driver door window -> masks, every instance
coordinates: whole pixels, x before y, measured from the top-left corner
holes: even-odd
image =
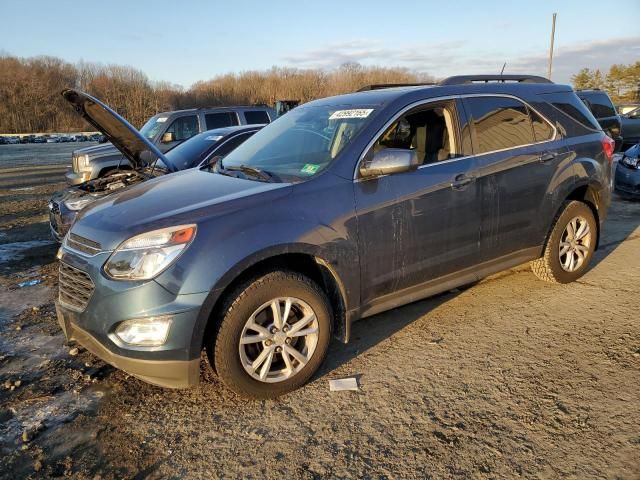
[[[407,149],[416,151],[420,165],[431,164],[455,158],[460,155],[460,150],[457,144],[454,126],[455,117],[453,103],[447,103],[412,112],[402,117],[388,128],[373,146],[373,154],[385,148],[394,148]]]
[[[165,133],[174,133],[174,141],[182,141],[186,140],[190,138],[198,133],[198,121],[196,116],[184,116],[176,119],[166,131]]]

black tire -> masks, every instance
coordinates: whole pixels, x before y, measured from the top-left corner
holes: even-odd
[[[567,201],[554,221],[552,229],[546,243],[542,257],[531,262],[531,267],[534,274],[542,280],[553,283],[570,283],[581,277],[587,270],[595,249],[598,235],[598,226],[591,208],[583,202],[575,201]],[[560,243],[570,221],[577,217],[581,217],[587,221],[591,234],[590,240],[584,260],[580,266],[572,271],[565,270],[561,264]]]
[[[320,367],[326,356],[331,337],[332,309],[326,296],[317,284],[302,274],[289,271],[274,271],[255,278],[236,289],[227,299],[223,309],[223,316],[215,336],[207,342],[207,353],[210,364],[214,367],[221,381],[231,390],[244,397],[255,399],[265,399],[274,398],[299,388],[305,384]],[[240,340],[245,324],[252,314],[263,305],[278,297],[294,297],[304,301],[312,308],[318,323],[318,339],[313,353],[301,370],[289,378],[275,383],[266,383],[255,379],[244,369],[239,352]]]

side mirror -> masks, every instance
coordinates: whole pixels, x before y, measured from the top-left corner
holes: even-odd
[[[170,143],[175,141],[175,136],[174,132],[166,132],[162,135],[161,142],[162,143]]]
[[[367,177],[398,173],[414,170],[418,167],[419,163],[416,151],[407,149],[387,148],[374,154],[368,162],[366,158],[362,163],[359,170],[362,177]]]
[[[204,166],[210,168],[214,167],[217,163],[223,156],[221,155],[215,155],[203,162],[202,166]]]

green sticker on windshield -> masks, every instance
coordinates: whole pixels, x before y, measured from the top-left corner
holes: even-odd
[[[305,164],[301,170],[300,172],[305,174],[312,175],[316,173],[320,169],[320,165],[314,164]]]

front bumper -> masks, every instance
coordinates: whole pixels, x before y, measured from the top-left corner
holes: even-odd
[[[68,341],[77,342],[93,354],[105,362],[119,369],[148,383],[169,388],[185,388],[199,383],[199,373],[200,364],[199,359],[185,360],[150,360],[126,357],[112,352],[89,333],[81,328],[71,320],[71,312],[64,309],[57,301],[56,303],[58,322]]]
[[[620,162],[619,162],[616,169],[615,175],[614,186],[616,193],[626,196],[631,196],[640,198],[640,169],[636,169],[630,168]]]
[[[85,182],[91,179],[91,172],[84,172],[78,173],[69,168],[66,173],[65,176],[67,183],[71,185],[77,185]]]
[[[142,282],[122,282],[110,280],[100,270],[110,252],[100,253],[91,257],[80,255],[63,247],[62,253],[58,300],[56,306],[58,321],[68,340],[77,342],[102,360],[146,382],[168,388],[182,388],[199,383],[199,368],[202,339],[195,336],[201,308],[207,294],[175,295],[154,281]],[[172,322],[166,342],[158,347],[145,347],[124,344],[113,334],[119,323],[125,320],[145,318],[154,316],[171,316]],[[81,306],[73,301],[73,295],[84,300]],[[70,267],[76,276],[76,283],[68,274]],[[81,292],[82,282],[87,285],[85,293]]]

